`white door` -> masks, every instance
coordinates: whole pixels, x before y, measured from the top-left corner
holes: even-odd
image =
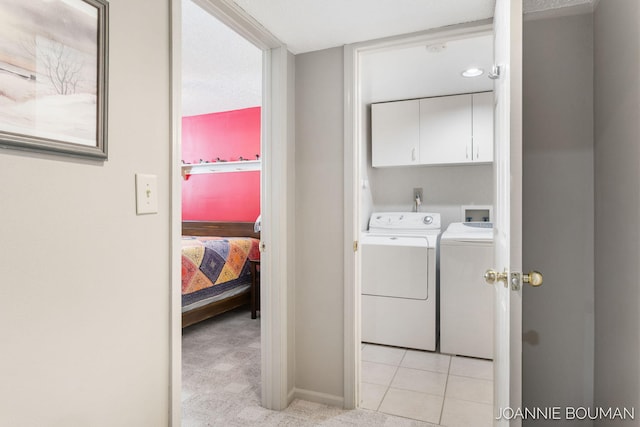
[[[522,272],[522,0],[497,0],[494,18],[495,44],[494,48],[495,64],[499,66],[499,77],[495,81],[495,148],[494,169],[495,219],[494,223],[495,265],[490,267],[499,272]],[[521,330],[522,290],[513,288],[508,274],[505,280],[495,282],[495,321],[494,400],[494,416],[499,419],[505,408],[521,408],[522,352]],[[504,417],[493,422],[497,426],[519,426],[522,422],[518,419],[509,420]]]

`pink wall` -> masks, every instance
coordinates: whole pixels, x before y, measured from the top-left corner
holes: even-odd
[[[182,159],[188,163],[198,163],[200,159],[211,161],[218,158],[229,161],[239,160],[240,155],[246,159],[255,159],[260,152],[260,106],[239,110],[186,117],[182,118]],[[260,212],[260,171],[240,172],[193,175],[182,183],[182,220],[237,221],[255,221]]]

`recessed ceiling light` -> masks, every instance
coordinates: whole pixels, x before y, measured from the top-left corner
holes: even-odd
[[[463,77],[468,77],[468,78],[480,76],[484,74],[484,70],[483,69],[472,67],[474,68],[469,68],[464,71],[461,73]]]

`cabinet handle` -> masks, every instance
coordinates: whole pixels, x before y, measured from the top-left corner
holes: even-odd
[[[469,157],[469,148],[467,145],[465,148],[465,157],[468,161]]]
[[[414,161],[416,160],[415,150],[415,147],[413,149],[412,147],[412,152],[411,156],[413,162]]]
[[[477,160],[479,157],[479,144],[476,148],[476,154],[475,159]]]

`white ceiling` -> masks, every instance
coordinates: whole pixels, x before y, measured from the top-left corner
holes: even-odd
[[[288,46],[289,50],[295,54],[319,50],[356,42],[409,33],[456,24],[492,18],[496,0],[232,0]],[[535,12],[593,3],[593,0],[522,0],[525,13]]]
[[[296,54],[328,48],[356,42],[403,34],[460,23],[492,18],[495,0],[320,0],[232,0],[286,44],[291,52]]]
[[[362,98],[364,103],[378,102],[485,91],[492,90],[493,82],[487,76],[486,71],[490,70],[493,59],[493,34],[461,39],[438,44],[436,49],[422,45],[390,50],[373,51],[364,54],[361,62],[362,82]],[[462,71],[472,67],[484,69],[486,74],[473,78],[466,78],[461,75]]]
[[[262,81],[262,51],[250,43],[189,0],[183,0],[182,65],[182,104],[183,116],[188,116],[253,107],[261,105]]]
[[[289,47],[292,53],[298,54],[356,42],[409,33],[461,23],[492,18],[495,0],[232,0]],[[183,0],[183,115],[191,115],[245,108],[261,105],[261,52],[232,31],[188,0]],[[592,6],[594,0],[523,0],[525,13],[546,11],[574,6]]]
[[[529,13],[540,12],[569,7],[585,5],[590,5],[591,7],[594,3],[594,0],[524,0],[523,3],[524,12]]]

